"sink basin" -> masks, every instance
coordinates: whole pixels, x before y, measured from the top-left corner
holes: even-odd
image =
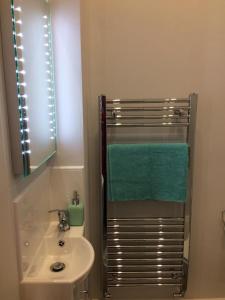
[[[94,260],[94,252],[91,244],[83,237],[69,237],[63,236],[59,238],[50,238],[48,237],[44,238],[43,243],[39,250],[39,254],[35,260],[23,281],[23,282],[42,283],[75,283],[81,280],[84,280],[88,274],[93,264]],[[62,271],[57,270],[57,272],[52,271],[50,267],[57,262],[63,263],[65,267]]]
[[[22,283],[26,283],[63,284],[73,284],[86,278],[94,262],[94,251],[92,246],[88,240],[83,237],[83,227],[71,227],[70,231],[62,232],[58,232],[57,223],[52,223],[42,241],[34,256],[33,262],[30,265],[23,278]],[[56,262],[64,263],[65,267],[62,271],[54,272],[51,270],[51,266]]]

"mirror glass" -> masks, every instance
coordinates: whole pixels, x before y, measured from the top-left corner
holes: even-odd
[[[51,24],[49,8],[49,4],[47,0],[13,0],[11,4],[13,34],[14,48],[16,68],[18,104],[19,114],[20,130],[21,150],[25,176],[30,174],[56,152],[56,125],[55,102],[54,73],[52,47]]]

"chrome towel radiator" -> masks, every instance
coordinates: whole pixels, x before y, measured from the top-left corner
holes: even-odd
[[[157,297],[157,291],[165,288],[166,294],[162,294],[158,297],[183,296],[187,287],[189,254],[191,207],[191,201],[193,162],[194,138],[197,107],[197,94],[192,94],[186,98],[144,99],[108,99],[104,96],[99,96],[100,112],[101,146],[100,145],[101,158],[102,216],[103,234],[102,238],[103,280],[104,297],[110,297],[116,289],[135,289],[141,293],[140,287],[147,289],[147,297],[152,296]],[[189,167],[188,190],[186,202],[182,204],[148,201],[133,203],[108,203],[107,198],[107,144],[115,141],[118,136],[118,142],[127,142],[127,135],[133,142],[161,140],[165,142],[170,139],[174,142],[180,141],[185,142],[189,145]]]

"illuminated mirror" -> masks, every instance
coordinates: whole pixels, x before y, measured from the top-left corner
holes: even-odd
[[[11,34],[12,44],[14,51],[14,62],[16,77],[15,81],[16,85],[18,121],[19,125],[20,147],[11,146],[20,150],[20,158],[16,158],[22,160],[23,171],[25,176],[30,174],[56,152],[56,126],[55,103],[54,73],[52,47],[51,24],[49,9],[49,5],[47,0],[11,0],[10,6],[11,14]],[[14,172],[18,173],[18,162]]]

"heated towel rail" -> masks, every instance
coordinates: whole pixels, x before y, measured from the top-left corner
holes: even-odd
[[[100,146],[101,158],[102,213],[103,229],[103,245],[102,249],[103,267],[104,297],[110,297],[110,288],[153,287],[161,288],[166,287],[171,287],[173,296],[183,296],[187,287],[189,252],[191,204],[194,138],[197,107],[197,94],[192,94],[186,98],[144,99],[109,99],[103,95],[99,97],[100,109],[101,147]],[[152,217],[147,216],[131,217],[127,216],[119,217],[116,215],[111,216],[109,213],[109,205],[107,199],[107,144],[110,136],[117,134],[120,128],[129,130],[129,128],[154,128],[167,129],[167,135],[170,128],[181,130],[184,135],[184,140],[189,146],[189,161],[188,190],[186,202],[180,209],[181,213],[176,214],[172,216],[161,216],[160,213],[156,216]]]

